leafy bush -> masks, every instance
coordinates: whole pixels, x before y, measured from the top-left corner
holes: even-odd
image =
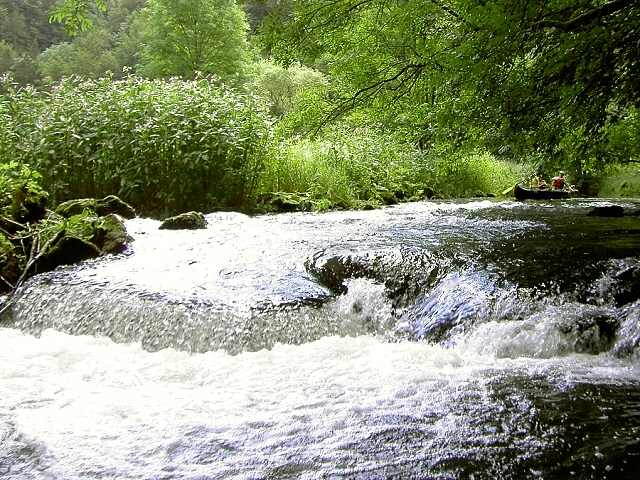
[[[600,180],[597,195],[604,198],[623,197],[640,197],[640,168],[637,166],[627,166],[610,168],[606,174]]]
[[[41,175],[26,165],[20,164],[14,161],[4,163],[0,163],[0,215],[11,217],[18,213],[17,210],[21,207],[20,203],[25,200],[22,196],[27,195],[46,195],[40,185]]]
[[[0,142],[0,164],[15,160],[22,164],[26,163],[43,173],[43,184],[57,202],[77,197],[100,197],[115,193],[145,212],[204,210],[217,206],[243,207],[248,202],[257,183],[271,127],[265,109],[254,97],[212,84],[205,79],[191,81],[171,80],[150,80],[128,77],[120,81],[105,78],[94,80],[65,79],[44,91],[30,87],[16,90],[9,85],[0,86],[0,115],[4,114],[8,124],[4,127],[10,134],[4,145]]]

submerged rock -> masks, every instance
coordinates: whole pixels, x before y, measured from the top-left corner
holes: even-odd
[[[59,214],[67,218],[79,214],[88,209],[94,211],[100,216],[106,216],[112,214],[116,214],[126,219],[134,218],[136,215],[135,209],[130,205],[114,195],[110,195],[102,199],[95,199],[91,198],[70,200],[59,205],[55,211]]]
[[[624,217],[624,207],[617,205],[606,205],[604,206],[598,206],[594,207],[588,212],[587,216],[608,217]]]
[[[393,301],[394,307],[409,304],[426,288],[434,283],[441,271],[441,266],[428,252],[405,249],[393,249],[391,250],[373,251],[358,253],[348,251],[336,252],[325,250],[316,253],[305,262],[306,270],[322,284],[334,292],[342,294],[346,292],[346,280],[357,278],[368,278],[385,285],[388,297]]]
[[[609,351],[614,344],[617,331],[620,325],[620,321],[612,315],[607,309],[589,308],[584,307],[580,310],[579,315],[568,315],[560,320],[558,327],[559,331],[570,339],[572,344],[572,351],[579,353],[598,354]]]
[[[206,229],[207,225],[207,222],[203,214],[199,212],[192,211],[165,219],[159,228],[162,230],[187,230]]]

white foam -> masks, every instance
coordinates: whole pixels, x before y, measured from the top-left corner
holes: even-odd
[[[316,478],[355,454],[344,445],[366,441],[378,432],[401,427],[408,421],[429,422],[421,427],[427,434],[424,455],[428,455],[430,442],[467,441],[458,435],[467,422],[458,409],[477,409],[483,415],[514,415],[493,402],[485,392],[492,380],[510,372],[531,371],[566,380],[579,371],[595,382],[602,373],[608,379],[632,375],[627,364],[600,357],[570,356],[555,360],[501,359],[468,348],[450,349],[418,343],[386,343],[374,337],[341,338],[331,337],[300,346],[278,345],[272,350],[231,356],[223,353],[190,354],[169,350],[149,354],[138,345],[124,345],[93,337],[73,337],[47,330],[39,339],[5,328],[0,333],[0,439],[4,422],[6,444],[28,445],[31,452],[29,478],[43,479],[116,478],[158,478],[173,471],[177,478],[220,478],[256,478],[281,464],[301,463],[309,476],[300,478]],[[409,459],[419,458],[421,453],[408,449]],[[491,442],[492,432],[482,432],[473,435],[490,435],[482,441]]]

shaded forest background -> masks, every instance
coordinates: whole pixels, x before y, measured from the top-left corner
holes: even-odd
[[[532,2],[521,0],[247,0],[108,0],[104,2],[41,0],[0,0],[0,75],[6,74],[0,87],[0,113],[5,120],[0,152],[1,159],[41,171],[44,183],[58,201],[78,195],[119,194],[154,211],[190,208],[245,207],[258,204],[305,209],[353,208],[431,196],[468,196],[497,192],[537,171],[550,175],[560,168],[569,169],[571,180],[586,190],[611,169],[640,162],[640,118],[637,111],[640,91],[640,2],[632,0],[595,0]]]

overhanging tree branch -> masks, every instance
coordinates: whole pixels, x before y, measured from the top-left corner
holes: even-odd
[[[573,31],[585,26],[592,22],[617,12],[631,6],[638,4],[638,0],[615,0],[611,2],[595,8],[566,21],[548,19],[541,20],[533,25],[537,27],[548,28],[555,28],[567,32]]]

